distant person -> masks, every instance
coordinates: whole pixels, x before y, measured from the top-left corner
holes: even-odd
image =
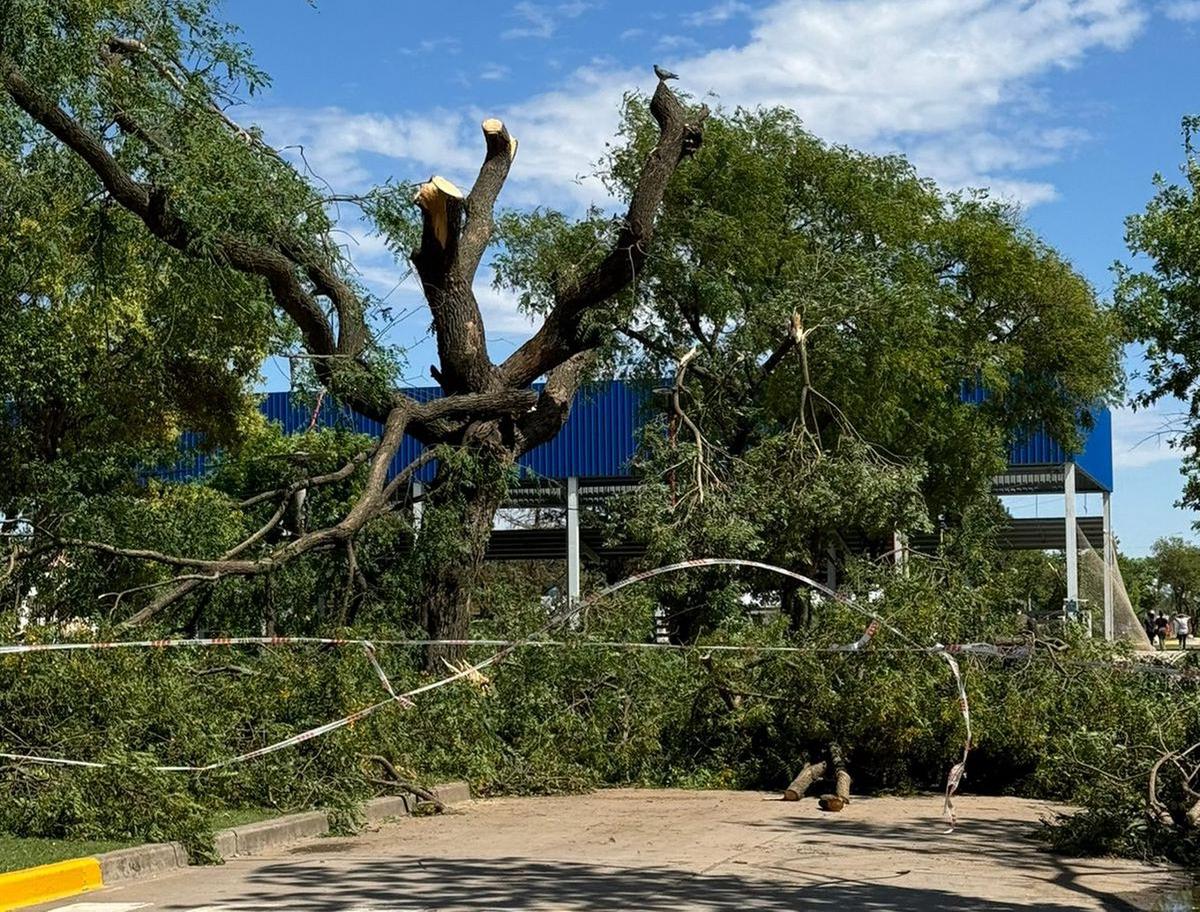
[[[1161,651],[1165,647],[1165,643],[1168,633],[1169,622],[1165,614],[1159,612],[1156,617],[1155,624],[1156,639],[1155,644],[1156,648]]]
[[[1182,612],[1175,615],[1172,621],[1172,625],[1174,633],[1177,639],[1181,650],[1186,650],[1187,646],[1187,642],[1190,632],[1190,617]]]
[[[1149,642],[1153,645],[1157,636],[1156,629],[1156,617],[1154,609],[1147,609],[1143,622],[1144,630]]]

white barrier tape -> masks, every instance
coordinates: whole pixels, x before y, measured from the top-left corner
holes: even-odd
[[[368,642],[364,646],[364,652],[369,662],[379,678],[386,691],[393,699],[401,701],[407,709],[413,705],[410,700],[401,696],[397,695],[390,680],[379,663],[376,657],[374,644]]]
[[[0,655],[8,655],[62,651],[108,650],[126,648],[195,648],[217,646],[265,645],[274,646],[310,645],[363,646],[371,656],[376,646],[399,646],[420,647],[434,645],[477,647],[552,647],[653,649],[685,651],[693,650],[773,653],[846,652],[862,651],[879,629],[876,623],[873,630],[870,624],[858,641],[843,645],[815,646],[740,645],[724,644],[681,644],[629,641],[589,640],[493,639],[430,639],[426,638],[386,639],[321,638],[305,637],[166,639],[158,640],[0,645]],[[1032,652],[1030,645],[1004,646],[983,642],[944,645],[874,648],[871,652],[894,653],[933,653],[972,654],[1011,658],[1026,657]],[[1131,670],[1187,677],[1200,677],[1200,669],[1185,669],[1147,664],[1131,665],[1113,664]],[[376,661],[371,661],[378,674],[381,670]]]
[[[917,646],[915,641],[871,611],[866,609],[832,589],[807,576],[776,566],[757,561],[735,558],[701,558],[662,566],[624,579],[601,590],[572,609],[568,609],[569,614],[576,613],[591,602],[616,592],[632,584],[664,574],[692,568],[714,566],[739,566],[760,569],[793,579],[863,615],[876,622],[904,640]]]
[[[379,709],[402,698],[398,696],[361,709],[350,715],[303,732],[267,746],[233,757],[202,766],[176,765],[159,765],[150,768],[156,772],[207,772],[253,759],[291,747],[358,721],[370,715]],[[0,758],[16,760],[45,765],[59,765],[95,768],[103,768],[112,765],[104,762],[82,761],[42,756],[7,753],[0,752]],[[414,705],[409,701],[408,706]]]
[[[206,772],[253,759],[293,746],[353,723],[388,705],[399,702],[405,708],[413,705],[411,698],[475,674],[496,663],[530,640],[515,641],[474,665],[465,665],[456,673],[399,695],[395,694],[372,654],[373,646],[369,641],[311,637],[277,638],[240,637],[179,640],[158,640],[69,644],[35,644],[0,647],[0,655],[74,649],[143,648],[169,648],[195,646],[274,645],[297,643],[335,645],[361,645],[390,693],[389,699],[364,708],[352,714],[247,753],[203,766],[158,766],[155,770],[167,772]],[[629,577],[602,589],[590,597],[556,614],[537,633],[544,633],[567,620],[592,603],[635,583],[668,573],[705,566],[740,566],[764,570],[796,580],[870,619],[862,637],[846,651],[860,651],[869,643],[878,627],[882,626],[920,651],[936,653],[946,659],[954,673],[967,732],[962,761],[951,769],[950,776],[955,788],[963,776],[970,745],[969,705],[957,664],[943,646],[923,647],[894,626],[831,589],[802,574],[762,562],[735,558],[703,558],[667,565]],[[77,766],[102,767],[108,764],[34,756],[0,753],[0,757],[30,762]],[[947,786],[947,809],[953,826],[951,787]]]
[[[301,644],[343,646],[347,645],[370,646],[370,641],[361,639],[324,638],[312,637],[219,637],[215,638],[192,638],[122,641],[109,641],[69,643],[19,644],[0,645],[0,655],[58,651],[97,650],[132,648],[185,648],[219,646],[262,645],[294,645]]]
[[[953,802],[953,797],[966,773],[966,766],[971,745],[971,732],[969,704],[965,687],[959,666],[955,658],[949,651],[944,650],[938,653],[950,667],[958,692],[959,706],[965,725],[965,736],[962,757],[960,761],[953,765],[948,773],[943,810],[943,814],[952,832],[957,823]]]

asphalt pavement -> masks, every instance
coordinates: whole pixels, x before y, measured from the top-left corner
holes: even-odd
[[[1059,912],[1086,909],[1167,909],[1162,896],[1186,883],[1178,871],[1112,859],[1068,860],[1051,855],[1028,836],[1040,817],[1054,812],[1050,805],[1017,799],[962,797],[958,802],[960,827],[947,833],[938,797],[856,799],[840,814],[821,813],[813,799],[792,803],[762,793],[624,789],[577,796],[472,801],[437,817],[403,819],[350,837],[316,838],[216,867],[195,867],[151,879],[122,884],[74,899],[35,908],[59,912],[247,912],[282,909],[309,912],[481,912],[487,910],[570,912],[623,909],[728,912],[804,910],[899,912]]]

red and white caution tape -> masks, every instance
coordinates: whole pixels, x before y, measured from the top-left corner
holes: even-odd
[[[965,686],[957,660],[949,651],[942,651],[938,653],[950,668],[958,691],[959,707],[965,724],[965,736],[961,760],[954,764],[948,773],[943,810],[943,815],[952,830],[958,824],[954,810],[953,797],[966,773],[966,767],[971,744],[970,710]]]
[[[388,699],[368,706],[349,715],[247,753],[205,765],[166,765],[153,768],[165,772],[207,772],[244,762],[297,745],[364,719],[386,706],[399,703],[403,709],[413,706],[412,698],[475,675],[520,648],[544,642],[532,638],[504,643],[496,653],[472,665],[466,665],[451,675],[398,695],[374,655],[374,644],[366,640],[306,637],[237,637],[50,644],[15,644],[0,647],[0,655],[38,652],[130,648],[179,648],[247,645],[360,645],[389,695]],[[952,795],[964,775],[970,744],[969,704],[959,668],[947,646],[922,646],[878,615],[807,576],[763,562],[733,558],[703,558],[671,564],[628,577],[559,612],[534,635],[541,635],[565,622],[592,603],[636,583],[667,573],[709,566],[739,566],[763,570],[795,580],[870,619],[860,639],[843,647],[825,647],[826,651],[859,652],[865,649],[881,626],[912,646],[912,651],[937,654],[948,662],[955,679],[966,731],[962,760],[951,769],[948,779],[945,812],[953,827]],[[108,763],[0,752],[0,758],[36,763],[95,768],[107,767]],[[997,655],[999,648],[986,644],[963,644],[954,651]],[[487,641],[411,641],[388,641],[392,643],[429,644],[434,642],[470,644]]]

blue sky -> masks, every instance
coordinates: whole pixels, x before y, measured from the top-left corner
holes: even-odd
[[[261,123],[276,143],[301,145],[311,171],[343,193],[392,177],[406,181],[440,173],[467,186],[480,158],[479,120],[500,115],[522,144],[502,202],[512,205],[548,204],[572,210],[606,199],[589,170],[612,134],[623,91],[653,86],[650,64],[661,63],[680,74],[683,89],[728,105],[783,104],[796,109],[819,136],[876,151],[901,151],[945,187],[986,186],[1025,205],[1029,224],[1075,263],[1105,297],[1111,292],[1110,263],[1124,257],[1123,218],[1145,205],[1155,171],[1174,176],[1181,158],[1179,117],[1200,108],[1200,0],[602,0],[510,3],[452,0],[434,6],[370,0],[226,0],[227,14],[240,24],[275,83],[244,115]],[[1189,534],[1193,516],[1172,507],[1180,488],[1177,456],[1162,440],[1150,439],[1179,404],[1147,413],[1120,409],[1115,416],[1114,526],[1124,550],[1143,554],[1160,534]],[[427,383],[431,354],[418,289],[383,248],[346,214],[346,242],[365,281],[406,316],[393,330],[397,342],[413,344],[411,383]],[[478,289],[494,357],[501,358],[529,332],[511,299],[484,284]],[[1014,502],[1018,514],[1061,515],[1061,498]],[[1132,350],[1126,359],[1136,387],[1140,361]],[[287,381],[273,367],[265,385],[279,389]],[[1095,496],[1083,508],[1099,509]]]

